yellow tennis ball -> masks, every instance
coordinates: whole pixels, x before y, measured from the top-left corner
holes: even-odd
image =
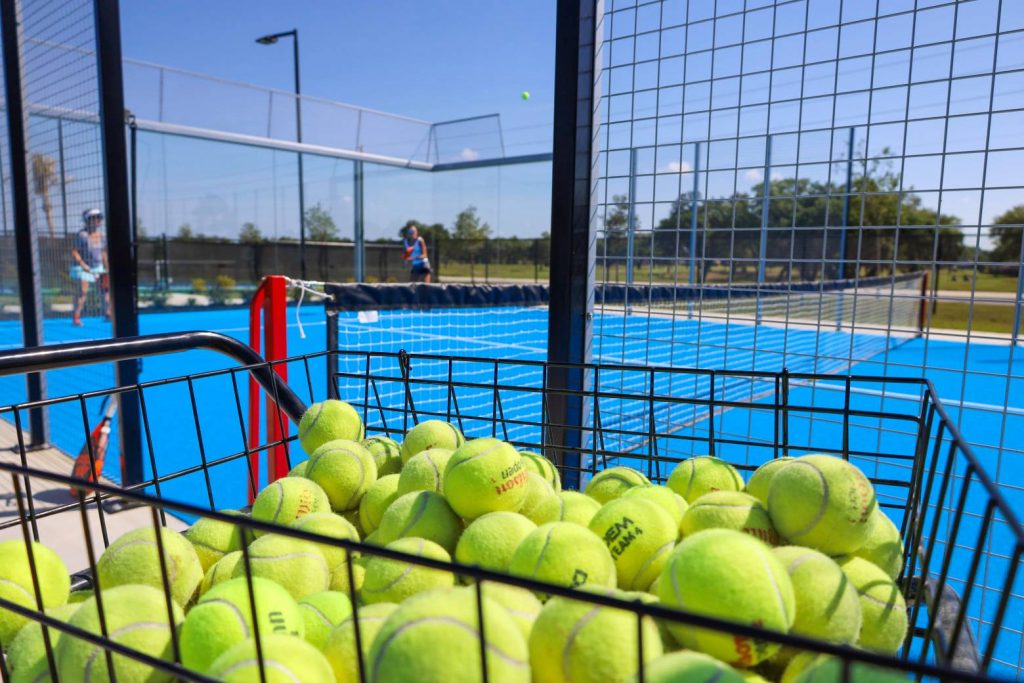
[[[614,560],[602,540],[581,525],[565,522],[551,522],[540,526],[525,537],[513,554],[509,567],[509,573],[540,581],[568,587],[577,587],[589,584],[611,588],[616,586],[616,569]]]
[[[385,511],[398,496],[398,487],[400,475],[396,474],[388,474],[378,478],[367,490],[360,501],[359,509],[360,519],[365,534],[371,533],[379,527],[381,519]]]
[[[332,510],[342,512],[356,509],[362,496],[377,477],[376,463],[370,453],[357,442],[339,439],[327,442],[319,447],[311,454],[305,477],[320,486],[327,495]]]
[[[401,456],[403,463],[407,463],[413,456],[425,450],[436,448],[443,448],[454,452],[466,442],[459,429],[453,425],[439,420],[428,420],[418,424],[407,432],[401,445]]]
[[[315,543],[270,533],[257,539],[249,546],[248,553],[252,576],[264,578],[274,581],[284,587],[297,601],[309,595],[327,590],[330,584],[331,574],[326,559]],[[245,561],[240,561],[233,570],[233,577],[244,577],[246,570]]]
[[[208,569],[201,582],[198,594],[202,596],[215,586],[232,578],[235,568],[238,563],[243,561],[243,552],[239,550],[227,554],[215,563]]]
[[[417,595],[401,605],[388,617],[375,637],[369,658],[372,663],[370,681],[413,681],[457,683],[480,682],[482,665],[487,665],[488,680],[498,683],[529,683],[531,679],[527,646],[518,628],[510,620],[499,605],[485,596],[478,610],[476,591],[471,588],[451,588],[431,591]],[[486,662],[481,661],[479,616],[482,611],[483,630],[486,635]]]
[[[329,538],[359,541],[359,535],[355,528],[349,521],[338,515],[324,512],[305,515],[294,522],[289,526],[303,531],[321,535]],[[327,563],[330,574],[330,590],[349,593],[349,581],[347,564],[350,558],[350,552],[344,548],[326,543],[318,543],[314,546],[320,551]]]
[[[872,563],[859,557],[848,556],[836,559],[842,570],[850,580],[858,593],[862,612],[862,623],[857,645],[861,648],[887,654],[895,654],[902,646],[907,633],[908,619],[905,601],[898,587],[883,570]]]
[[[361,443],[374,459],[377,469],[378,477],[400,473],[403,464],[400,446],[396,441],[384,436],[375,436],[364,439]]]
[[[489,512],[502,511],[516,512],[521,508],[526,496],[527,471],[519,454],[511,445],[492,438],[481,438],[467,442],[453,453],[445,468],[443,489],[452,508],[464,519],[471,520]]]
[[[851,554],[865,544],[871,535],[877,506],[873,486],[860,470],[843,459],[825,455],[810,455],[798,458],[778,470],[770,482],[767,508],[777,532],[791,544],[811,547],[829,555]]]
[[[744,533],[726,529],[709,529],[684,538],[672,553],[658,583],[659,597],[664,604],[698,614],[758,626],[768,630],[788,632],[795,617],[795,601],[792,583],[783,565],[764,543]],[[668,627],[674,637],[686,648],[701,651],[735,666],[751,667],[773,656],[780,649],[777,644],[727,633],[692,627],[673,621]]]
[[[792,628],[793,633],[837,643],[856,644],[860,633],[862,622],[861,606],[857,590],[834,560],[815,550],[796,546],[783,546],[773,550],[774,555],[782,562],[792,582],[796,607],[796,613]]]
[[[659,575],[678,537],[678,528],[668,513],[655,503],[644,499],[617,498],[602,506],[590,522],[589,529],[603,540],[615,562],[618,586],[626,590],[643,590]]]
[[[703,495],[692,502],[682,520],[681,529],[684,537],[709,528],[725,528],[749,534],[772,546],[778,545],[780,540],[766,509],[757,498],[745,493],[730,491],[715,491]]]
[[[370,663],[368,656],[375,637],[388,616],[399,607],[393,603],[382,602],[358,607],[358,622],[360,650],[357,656],[356,641],[356,616],[352,614],[345,618],[331,631],[323,648],[323,652],[334,672],[336,683],[360,683],[368,678]],[[360,660],[361,659],[366,678],[360,678]]]
[[[588,602],[560,597],[554,597],[544,605],[534,624],[529,640],[530,661],[535,681],[548,681],[560,683],[582,683],[631,680],[639,672],[638,652],[637,615],[628,611],[605,607]],[[654,620],[644,616],[641,621],[643,632],[643,662],[651,662],[662,655],[662,645]],[[610,597],[622,596],[617,591],[592,589]]]
[[[518,513],[536,523],[543,523],[546,513],[546,508],[548,501],[556,496],[556,492],[548,481],[540,474],[532,470],[527,472],[526,493],[523,503]]]
[[[558,522],[568,522],[587,527],[593,517],[602,505],[594,499],[579,492],[566,490],[558,492],[555,496],[544,501],[534,514],[539,523]]]
[[[162,592],[164,588],[163,578],[166,573],[172,596],[179,606],[188,605],[202,580],[204,573],[195,549],[181,534],[164,527],[160,527],[160,536],[163,547],[163,561],[158,551],[155,530],[151,527],[143,527],[127,533],[114,541],[97,562],[97,576],[101,590],[128,584],[139,584],[151,586]]]
[[[347,594],[335,591],[327,591],[308,596],[299,601],[298,606],[304,622],[304,636],[307,642],[315,646],[318,650],[322,650],[331,631],[346,618],[352,614],[352,604]]]
[[[298,463],[292,467],[286,475],[286,477],[305,477],[305,472],[308,466],[309,460],[307,459]]]
[[[864,664],[856,662],[850,664],[848,670],[848,678],[844,678],[845,665],[840,658],[806,652],[801,655],[806,657],[792,673],[788,666],[780,683],[828,683],[846,680],[850,683],[905,683],[914,679],[903,672]]]
[[[259,493],[254,501],[251,514],[253,519],[283,526],[287,526],[303,515],[318,512],[331,512],[330,499],[320,486],[307,478],[285,477],[270,484]],[[257,530],[253,533],[258,537],[267,532]]]
[[[679,495],[667,487],[659,485],[649,485],[630,488],[622,494],[622,498],[636,498],[645,499],[657,504],[670,515],[677,527],[681,530],[680,526],[684,515],[688,508],[688,503]]]
[[[645,682],[650,683],[678,683],[684,681],[724,683],[744,683],[746,679],[740,672],[715,658],[700,652],[684,650],[666,654],[650,662],[645,668]]]
[[[505,608],[509,615],[520,630],[525,640],[528,639],[534,623],[542,607],[541,603],[531,591],[523,588],[491,581],[484,581],[481,585],[481,591],[484,596]]]
[[[257,651],[255,639],[249,639],[237,644],[219,656],[210,668],[209,675],[226,683],[252,683],[260,680],[261,663],[267,677],[267,683],[290,683],[298,681],[331,681],[333,676],[331,668],[323,654],[300,637],[285,635],[271,635],[264,639],[261,635],[261,649]],[[262,661],[258,656],[261,651]]]
[[[529,469],[538,473],[549,483],[556,492],[561,490],[561,482],[558,470],[554,463],[542,455],[528,451],[521,451],[519,452],[524,461],[524,466]]]
[[[751,476],[746,487],[746,492],[756,498],[763,504],[767,504],[768,494],[768,489],[771,481],[774,476],[780,469],[794,460],[792,457],[786,456],[770,460],[761,465]]]
[[[311,454],[323,444],[336,439],[342,439],[360,442],[364,437],[363,423],[357,411],[349,404],[339,400],[329,399],[322,402],[312,404],[302,416],[299,426],[299,436],[300,444],[307,454]]]
[[[22,539],[0,542],[0,598],[36,611],[39,607],[36,596],[31,564],[35,564],[43,607],[50,608],[64,604],[69,597],[70,580],[67,568],[56,552],[37,542],[31,542],[31,562],[28,547]],[[28,619],[11,611],[0,608],[0,649],[7,646]]]
[[[435,588],[450,586],[454,585],[454,576],[451,572],[439,570],[411,563],[394,560],[380,556],[371,556],[367,563],[366,576],[361,592],[362,600],[367,603],[387,602],[398,603],[413,595]],[[423,538],[408,537],[387,544],[386,548],[416,556],[447,562],[451,561],[450,555],[439,545]]]
[[[443,448],[432,448],[421,452],[413,456],[406,462],[399,475],[398,490],[398,496],[414,491],[425,490],[443,494],[443,477],[446,465],[454,452]]]
[[[184,620],[181,608],[173,601],[168,605],[163,591],[146,585],[128,584],[102,589],[103,621],[108,637],[118,644],[158,659],[173,661],[172,631]],[[59,641],[55,654],[59,677],[63,681],[106,681],[112,679],[103,647],[66,633]],[[117,680],[127,683],[132,682],[162,683],[173,681],[173,676],[134,659],[110,652]],[[83,603],[69,621],[70,625],[97,635],[103,634],[96,600],[94,596]]]
[[[494,512],[483,515],[468,525],[459,539],[455,552],[455,561],[466,565],[475,565],[488,569],[503,572],[507,571],[513,555],[520,542],[538,526],[534,522],[517,513],[507,512]]]
[[[880,508],[876,508],[873,514],[872,530],[865,544],[850,554],[868,560],[883,570],[893,581],[898,576],[903,562],[904,547],[899,530],[893,522]]]
[[[743,481],[739,474],[729,463],[714,456],[698,456],[681,461],[673,470],[667,481],[667,486],[691,504],[700,496],[713,491],[742,491],[744,487]]]
[[[189,529],[184,532],[184,536],[194,547],[204,572],[226,554],[240,549],[242,545],[242,531],[239,526],[211,518],[199,518]]]
[[[375,533],[376,541],[379,545],[385,545],[401,538],[408,537],[424,538],[436,543],[446,550],[449,554],[453,553],[463,529],[463,524],[444,497],[432,491],[415,491],[398,497],[387,509],[382,516],[380,525]]]
[[[6,649],[7,667],[12,676],[12,683],[34,680],[33,673],[40,662],[44,663],[48,673],[48,662],[43,627],[40,622],[30,621],[23,626],[12,639]],[[44,609],[47,616],[66,622],[73,616],[81,605],[77,603],[63,605]],[[47,627],[51,648],[55,650],[63,633],[58,628]]]
[[[183,666],[199,672],[207,672],[219,655],[236,644],[254,636],[257,626],[262,639],[272,634],[304,635],[304,620],[297,604],[288,591],[274,582],[264,578],[254,577],[251,584],[252,600],[250,596],[250,585],[246,578],[234,578],[211,588],[188,612],[179,634],[179,644]],[[256,617],[255,628],[253,618],[254,611]]]
[[[585,488],[584,493],[594,499],[602,505],[622,495],[627,490],[634,487],[651,485],[651,482],[643,474],[632,468],[619,466],[609,468],[597,473],[588,483]]]

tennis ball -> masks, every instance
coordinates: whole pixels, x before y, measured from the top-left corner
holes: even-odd
[[[683,681],[726,683],[744,683],[745,678],[739,671],[704,653],[684,650],[666,654],[650,662],[645,668],[643,680],[647,683],[677,683]]]
[[[37,542],[31,542],[31,557],[23,539],[0,542],[0,594],[0,598],[36,611],[39,607],[36,597],[31,566],[34,562],[44,609],[56,607],[65,603],[69,597],[70,580],[67,568],[56,552]],[[5,647],[29,620],[11,611],[0,608],[0,648]]]
[[[904,673],[896,670],[877,667],[856,662],[850,664],[848,678],[844,678],[844,663],[839,658],[813,653],[805,652],[798,668],[791,673],[788,666],[783,676],[782,683],[833,683],[844,680],[848,683],[906,683],[911,679]]]
[[[399,474],[387,474],[377,479],[367,490],[360,501],[359,508],[360,519],[364,533],[369,534],[376,530],[385,511],[398,496]]]
[[[299,637],[287,635],[270,635],[265,638],[261,637],[262,667],[266,677],[266,683],[290,683],[311,681],[330,681],[334,678],[331,668],[325,657],[316,648]],[[219,656],[210,668],[209,675],[226,683],[250,683],[261,680],[260,675],[261,664],[254,639],[248,639],[237,644]]]
[[[553,497],[546,500],[534,514],[539,523],[558,522],[570,522],[586,527],[602,505],[590,497],[575,491],[561,491]]]
[[[792,583],[783,565],[762,542],[744,533],[727,529],[709,529],[684,538],[671,554],[658,585],[659,597],[663,603],[697,614],[753,625],[785,633],[791,628],[795,615],[795,601]],[[691,627],[680,623],[670,623],[667,628],[683,647],[704,652],[729,664],[750,667],[773,656],[780,647],[775,643],[739,636],[731,633]]]
[[[163,591],[146,585],[128,584],[102,588],[103,617],[108,638],[121,645],[156,658],[170,661],[173,657],[172,632],[183,620],[182,610],[173,600],[168,607]],[[65,633],[59,640],[55,654],[59,677],[63,681],[105,681],[112,679],[103,647]],[[173,676],[134,659],[110,652],[117,681],[124,683],[144,682],[151,683],[170,682]],[[78,628],[98,635],[102,633],[99,612],[95,596],[82,604],[68,623]]]
[[[432,491],[443,494],[443,476],[445,468],[453,452],[443,448],[433,448],[422,451],[409,459],[403,467],[399,476],[398,495],[421,490]]]
[[[538,526],[534,522],[517,513],[507,512],[494,512],[483,515],[469,524],[459,539],[455,552],[455,560],[461,564],[478,566],[495,571],[506,572],[516,549],[522,540]]]
[[[406,464],[413,456],[425,450],[436,448],[443,448],[454,452],[466,442],[462,434],[454,425],[438,420],[428,420],[418,424],[407,432],[401,445],[401,460]]]
[[[751,476],[746,487],[746,492],[758,499],[763,504],[767,504],[769,485],[775,474],[784,466],[792,462],[794,458],[786,456],[770,460],[761,465]]]
[[[527,641],[534,623],[542,607],[541,603],[533,593],[525,588],[485,580],[481,585],[481,591],[483,595],[504,607]]]
[[[632,498],[645,499],[657,504],[671,516],[681,536],[680,524],[688,506],[687,502],[679,495],[665,486],[657,485],[631,487],[622,494],[622,498]]]
[[[663,620],[655,619],[664,652],[674,651],[680,649],[679,645],[668,630],[667,625]],[[645,604],[658,604],[659,600],[656,595],[649,592],[637,591],[620,591],[619,595],[623,600],[636,601]]]
[[[211,566],[207,571],[200,585],[199,591],[199,595],[202,596],[215,586],[231,578],[235,569],[236,565],[243,561],[243,552],[239,550],[227,554]]]
[[[732,491],[715,491],[703,495],[694,500],[683,517],[681,528],[684,537],[708,528],[724,528],[744,532],[757,538],[769,545],[778,545],[780,540],[766,509],[757,498],[745,493]]]
[[[94,591],[91,589],[81,589],[79,590],[73,591],[69,594],[67,603],[72,604],[78,604],[83,602],[90,598],[94,595]]]
[[[363,424],[357,411],[350,404],[337,400],[329,399],[322,402],[312,404],[303,415],[299,424],[299,436],[300,444],[307,454],[311,454],[322,445],[332,440],[341,439],[359,442],[364,438]]]
[[[361,497],[377,477],[376,465],[370,453],[357,442],[339,439],[324,443],[311,454],[305,476],[323,489],[329,499],[331,508],[337,512],[349,511],[357,508]]]
[[[397,681],[414,680],[426,683],[467,683],[480,681],[482,666],[486,665],[489,681],[496,683],[528,683],[531,679],[527,646],[517,626],[509,620],[500,605],[485,596],[478,610],[476,591],[469,588],[448,588],[423,593],[400,605],[386,620],[375,637],[368,660],[372,663],[371,681]],[[483,630],[486,635],[486,662],[480,662],[480,646],[479,611],[483,617]],[[461,653],[460,657],[444,656],[450,653]]]
[[[297,600],[312,594],[327,590],[330,584],[331,574],[326,560],[316,544],[302,540],[274,534],[269,534],[259,538],[249,546],[249,560],[252,576],[269,579],[281,585]],[[237,563],[232,577],[244,577],[246,569],[244,561]]]
[[[561,482],[558,470],[552,461],[540,454],[528,451],[519,451],[520,455],[524,460],[524,466],[528,469],[536,472],[542,476],[552,487],[556,492],[561,490]]]
[[[555,596],[544,605],[534,624],[529,640],[530,661],[535,680],[565,683],[581,683],[629,680],[638,674],[638,652],[637,615],[628,611],[596,605],[592,603]],[[643,661],[649,662],[661,656],[664,649],[653,619],[644,616],[641,623],[643,634]],[[622,597],[615,591],[604,589],[600,593],[614,597]]]
[[[589,583],[611,588],[616,586],[616,568],[614,559],[602,540],[587,529],[576,524],[565,522],[551,522],[540,526],[525,537],[516,549],[509,564],[509,573],[540,581],[568,587],[578,587]]]
[[[792,544],[811,547],[829,555],[840,555],[854,552],[866,543],[871,534],[877,505],[872,485],[859,469],[842,459],[825,455],[810,455],[797,458],[777,471],[770,483],[767,508],[777,532]]]
[[[367,563],[366,576],[361,593],[362,600],[367,603],[388,602],[399,603],[411,596],[433,588],[451,586],[455,583],[453,573],[373,555]],[[423,538],[408,537],[387,544],[386,548],[416,556],[447,562],[451,561],[450,555],[439,545]]]
[[[252,519],[286,526],[305,514],[316,512],[330,512],[331,505],[327,495],[319,485],[306,478],[292,478],[286,477],[271,483],[256,496],[252,508]],[[267,532],[256,530],[254,533],[258,538]]]
[[[23,680],[30,680],[29,674],[40,661],[44,662],[48,673],[48,664],[43,626],[40,622],[29,621],[17,633],[10,642],[6,650],[7,665],[9,672],[13,675],[12,682]],[[45,609],[47,616],[66,622],[72,617],[79,607],[79,604],[67,604]],[[63,632],[56,628],[47,627],[50,645],[54,652]]]
[[[604,505],[595,515],[589,525],[589,529],[603,540],[615,563],[618,585],[625,590],[643,590],[659,575],[678,537],[678,528],[668,513],[655,503],[647,500],[617,498]]]
[[[903,644],[907,631],[908,619],[905,601],[897,586],[883,570],[863,558],[849,556],[837,559],[840,567],[853,584],[858,594],[863,618],[857,645],[861,648],[887,654],[895,654]]]
[[[880,508],[876,508],[873,514],[874,519],[871,532],[866,543],[851,554],[858,557],[868,560],[883,570],[893,581],[898,576],[902,565],[904,548],[899,530],[893,522]]]
[[[527,475],[521,456],[512,446],[493,438],[480,438],[466,443],[453,453],[445,469],[443,490],[452,508],[464,519],[471,520],[493,511],[519,511],[525,499]]]
[[[796,634],[831,642],[850,644],[856,643],[861,629],[862,618],[859,597],[854,586],[834,560],[815,550],[794,546],[786,546],[773,549],[773,555],[782,562],[792,582],[796,607],[796,612],[791,631]]]
[[[159,557],[155,530],[151,527],[141,527],[125,534],[112,543],[97,561],[96,571],[99,584],[102,590],[128,584],[141,584],[157,588],[163,595],[164,585],[163,578],[165,571],[173,600],[180,606],[188,605],[202,580],[204,573],[195,549],[181,534],[164,527],[159,528],[164,555],[163,560]]]
[[[400,473],[403,463],[401,456],[400,445],[395,441],[385,436],[374,436],[362,440],[361,444],[371,455],[377,467],[378,477]]]
[[[799,677],[807,667],[814,663],[820,655],[820,653],[809,651],[800,651],[793,655],[785,665],[779,679],[780,683],[791,683]],[[772,664],[776,664],[775,660],[773,660]]]
[[[742,479],[738,473],[729,463],[714,456],[699,456],[681,461],[673,470],[667,481],[667,486],[691,504],[700,496],[713,491],[742,491],[744,487]]]
[[[345,618],[331,631],[323,648],[323,652],[334,672],[336,683],[357,683],[361,681],[356,649],[356,618],[353,613]],[[376,603],[358,608],[358,623],[360,647],[359,655],[368,678],[370,663],[368,655],[375,637],[387,617],[399,607],[393,603]]]
[[[638,486],[646,486],[652,484],[643,474],[632,468],[619,466],[606,469],[598,473],[590,480],[585,488],[584,493],[603,505],[611,500],[620,497],[626,490]]]
[[[293,528],[331,538],[359,541],[359,536],[354,526],[344,518],[332,513],[314,513],[300,518],[290,525]],[[318,543],[314,546],[320,551],[327,563],[330,574],[330,590],[349,593],[349,582],[347,564],[351,555],[345,548],[325,543]]]
[[[463,524],[444,497],[432,491],[416,491],[398,497],[387,509],[382,516],[380,525],[376,532],[376,542],[382,546],[404,537],[419,537],[435,542],[446,550],[449,554],[453,553],[463,529]]]
[[[255,629],[258,628],[261,640],[272,634],[304,635],[304,617],[295,601],[285,588],[268,579],[253,577],[251,586],[252,592],[250,598],[250,583],[244,578],[234,578],[212,588],[189,610],[179,633],[179,646],[183,665],[198,672],[206,672],[220,654],[238,643],[255,636]],[[255,603],[256,627],[252,623]]]
[[[184,536],[189,540],[195,549],[201,565],[204,572],[225,555],[230,552],[240,550],[242,543],[241,528],[233,524],[210,518],[199,518],[189,529],[184,532]]]
[[[536,472],[527,470],[526,495],[518,513],[536,523],[542,523],[537,521],[543,519],[547,502],[557,495],[549,482]]]
[[[352,603],[346,594],[334,590],[315,594],[302,599],[298,604],[305,626],[305,640],[320,650],[322,650],[331,631],[343,620],[352,614]]]
[[[305,477],[305,472],[309,463],[309,459],[300,462],[290,469],[286,476],[287,477]]]

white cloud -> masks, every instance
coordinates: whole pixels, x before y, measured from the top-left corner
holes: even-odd
[[[659,170],[660,172],[675,173],[683,173],[691,171],[692,169],[691,165],[685,161],[680,162],[678,161],[671,161]]]
[[[480,155],[479,151],[475,149],[467,147],[462,149],[460,153],[460,158],[465,161],[474,161],[479,159]]]
[[[748,169],[744,174],[745,178],[752,183],[756,183],[760,182],[763,178],[763,171],[756,169]]]

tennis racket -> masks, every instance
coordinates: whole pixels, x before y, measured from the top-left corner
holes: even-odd
[[[109,396],[105,400],[104,412],[100,421],[90,434],[87,442],[83,446],[75,461],[72,472],[73,477],[90,482],[97,482],[104,466],[105,457],[109,442],[112,420],[117,411],[117,400]],[[79,488],[73,486],[69,489],[73,496],[79,496]],[[90,457],[90,443],[92,455]]]

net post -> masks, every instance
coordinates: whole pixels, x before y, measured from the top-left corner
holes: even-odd
[[[929,281],[929,274],[926,270],[923,275],[921,283],[920,296],[920,300],[918,316],[918,326],[919,336],[925,332],[928,313],[927,308]]]
[[[265,278],[264,283],[267,289],[267,294],[264,300],[263,319],[264,328],[265,360],[269,362],[282,361],[287,358],[287,330],[286,317],[287,295],[287,277],[275,275]],[[287,447],[284,441],[288,436],[288,420],[284,418],[278,406],[268,401],[266,420],[268,442],[281,441],[269,451],[268,466],[268,484],[286,475],[289,469],[288,462]],[[271,367],[286,383],[288,378],[287,363],[278,363]]]
[[[248,434],[250,478],[251,484],[248,491],[248,501],[250,505],[253,503],[259,480],[259,463],[260,459],[259,442],[260,402],[261,398],[259,388],[255,378],[250,375],[248,383]],[[249,345],[255,352],[260,353],[261,349],[261,313],[266,295],[264,279],[257,288],[250,302],[249,321]]]

